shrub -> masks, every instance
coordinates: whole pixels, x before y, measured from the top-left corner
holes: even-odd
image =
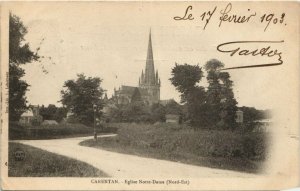
[[[136,124],[132,123],[130,124],[114,124],[114,126],[118,128],[118,140],[119,144],[132,145],[138,148],[158,149],[161,150],[162,154],[171,153],[181,153],[183,156],[192,153],[198,156],[205,157],[213,156],[214,157],[241,158],[245,158],[253,160],[261,160],[265,159],[266,151],[266,135],[263,133],[249,133],[235,131],[223,130],[194,129],[184,125],[164,123],[160,123],[155,125],[145,124]]]
[[[56,125],[31,126],[23,126],[17,123],[10,123],[9,126],[9,139],[47,139],[58,138],[74,136],[82,136],[93,135],[94,129],[93,127],[86,126],[82,124],[68,124],[68,123]],[[104,128],[100,127],[97,127],[96,129],[98,133],[112,133],[110,132],[116,133],[117,129],[113,127],[108,127]]]

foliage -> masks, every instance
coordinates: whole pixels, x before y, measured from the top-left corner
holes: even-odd
[[[72,137],[89,136],[93,135],[94,129],[91,127],[86,126],[82,124],[74,124],[76,123],[70,124],[66,123],[66,124],[51,125],[35,126],[27,126],[25,127],[15,122],[10,123],[9,134],[9,139],[12,140],[19,140],[23,139],[27,140],[44,139],[54,139],[59,138]],[[97,125],[96,130],[99,133],[115,133],[117,129],[115,128],[111,128],[107,127],[103,128],[98,126]]]
[[[53,104],[49,104],[48,107],[45,107],[43,104],[40,109],[40,114],[43,118],[45,120],[57,120],[55,121],[60,122],[66,117],[67,111],[67,109],[63,107],[57,107]]]
[[[175,100],[171,100],[170,102],[165,105],[165,113],[168,114],[175,114],[180,115],[182,114],[182,110],[181,105],[178,104]]]
[[[192,126],[230,128],[235,127],[235,119],[237,107],[236,106],[237,103],[232,90],[233,83],[230,79],[230,76],[228,72],[222,72],[221,70],[224,66],[224,64],[214,58],[206,63],[205,68],[207,75],[208,86],[207,90],[202,86],[198,85],[204,75],[202,69],[198,66],[192,66],[187,64],[181,65],[176,64],[172,71],[172,78],[169,79],[172,83],[181,94],[181,101],[186,104],[187,112],[185,116],[185,120],[189,120]]]
[[[100,87],[102,80],[99,78],[86,77],[84,74],[78,74],[76,80],[69,80],[64,83],[64,88],[61,92],[62,99],[61,100],[62,104],[70,111],[74,114],[78,121],[84,124],[91,125],[94,120],[94,113],[96,118],[101,118],[101,110],[103,107],[103,101],[102,97],[104,90]]]
[[[232,89],[233,83],[230,79],[229,73],[221,71],[224,66],[224,64],[214,58],[206,63],[205,68],[208,74],[207,76],[207,80],[209,84],[207,92],[207,102],[210,106],[211,116],[210,114],[211,119],[210,120],[212,124],[215,124],[224,128],[232,128],[236,127],[235,120],[237,108],[237,102],[234,97],[234,94]]]
[[[41,121],[43,121],[39,119],[35,117],[35,119],[34,117],[31,121],[32,126],[40,126],[41,125]]]
[[[244,123],[250,123],[255,121],[258,120],[264,119],[271,118],[270,113],[270,111],[268,110],[258,110],[253,107],[248,107],[242,106],[244,107],[239,107],[239,110],[243,111],[243,117]]]
[[[151,114],[150,107],[142,102],[140,101],[136,101],[125,105],[117,105],[117,107],[112,109],[112,113],[110,117],[112,118],[112,120],[119,122],[151,122]]]
[[[188,112],[187,116],[190,121],[190,123],[192,126],[199,127],[200,125],[203,127],[207,127],[208,125],[208,118],[211,114],[209,111],[208,105],[205,103],[206,95],[205,89],[202,87],[197,87],[186,96],[187,98],[187,104],[186,102],[187,108],[187,112]]]
[[[203,73],[202,69],[198,65],[194,66],[186,64],[182,65],[175,64],[175,66],[172,70],[172,78],[169,78],[171,82],[181,94],[181,102],[186,104],[187,108],[187,113],[185,119],[190,121],[191,125],[195,126],[199,126],[200,123],[202,126],[206,126],[206,116],[204,115],[207,111],[205,110],[206,106],[205,102],[206,94],[204,87],[197,85],[203,77]]]
[[[165,118],[167,107],[165,107],[162,105],[158,103],[157,104],[153,104],[151,107],[151,120],[154,122],[165,122],[166,120],[166,116]]]
[[[165,106],[164,106],[158,103],[154,104],[150,106],[145,104],[142,102],[132,102],[126,105],[117,105],[114,109],[113,107],[110,116],[113,121],[118,122],[134,122],[138,123],[142,122],[146,123],[165,122],[166,120],[166,114],[175,114],[182,115],[182,106],[175,102],[176,101],[172,101]]]
[[[27,34],[27,30],[20,19],[20,18],[10,13],[9,18],[9,113],[10,121],[18,121],[21,115],[27,108],[26,103],[27,103],[25,95],[27,90],[29,86],[25,81],[20,79],[25,75],[25,71],[20,66],[20,65],[32,62],[32,61],[36,61],[40,58],[37,54],[30,50],[29,44],[25,42],[24,36]]]
[[[182,101],[183,103],[187,101],[185,95],[186,97],[189,93],[191,91],[195,89],[197,83],[202,79],[203,75],[202,69],[197,65],[197,66],[190,65],[186,64],[182,65],[177,65],[179,64],[175,63],[175,67],[172,70],[172,78],[170,78],[171,83],[172,83],[181,94]]]

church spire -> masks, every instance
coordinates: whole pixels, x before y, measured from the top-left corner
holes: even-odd
[[[149,39],[148,45],[147,58],[146,62],[145,77],[145,84],[152,85],[156,84],[155,83],[155,74],[154,65],[153,56],[152,45],[151,34],[151,30],[150,28]]]

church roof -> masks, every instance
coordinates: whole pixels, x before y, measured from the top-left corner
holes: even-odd
[[[32,110],[30,109],[26,111],[20,116],[23,117],[33,117],[34,116]]]
[[[117,92],[121,94],[133,95],[134,92],[136,88],[138,89],[142,96],[148,95],[148,93],[146,89],[138,88],[140,87],[128,86],[122,85],[119,91]]]

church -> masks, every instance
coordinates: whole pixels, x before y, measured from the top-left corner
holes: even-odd
[[[122,85],[118,90],[114,89],[114,93],[112,97],[115,103],[120,104],[128,104],[135,101],[141,101],[148,105],[151,105],[155,103],[159,103],[160,101],[160,89],[161,83],[160,79],[158,75],[158,71],[155,72],[154,62],[153,58],[152,41],[151,36],[151,32],[150,30],[149,37],[147,54],[145,70],[146,71],[142,70],[141,75],[138,82],[138,87]]]

